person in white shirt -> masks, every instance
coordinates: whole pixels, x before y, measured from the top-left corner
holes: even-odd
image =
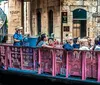
[[[88,43],[87,39],[81,39],[80,42],[81,42],[79,50],[89,50]]]

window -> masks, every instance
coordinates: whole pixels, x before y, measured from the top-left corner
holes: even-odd
[[[49,27],[48,25],[48,32],[50,36],[52,32],[53,34],[53,11],[51,9],[48,13],[48,23]]]
[[[80,35],[80,22],[78,20],[74,20],[73,23],[73,36],[75,37],[79,37]]]
[[[37,14],[37,34],[40,34],[41,32],[41,12],[38,11]]]

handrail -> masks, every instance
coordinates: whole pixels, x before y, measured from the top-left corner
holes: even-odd
[[[57,47],[52,48],[44,47],[40,48],[32,47],[21,47],[6,45],[0,45],[0,55],[1,63],[3,63],[5,67],[5,70],[10,67],[11,68],[18,68],[23,70],[23,69],[36,71],[39,73],[37,74],[46,73],[50,73],[54,78],[57,75],[64,75],[65,78],[68,78],[70,76],[77,76],[81,77],[82,80],[87,80],[85,79],[89,77],[97,79],[98,82],[100,82],[100,51],[87,51],[79,50],[67,51],[62,48],[55,48]],[[9,60],[9,64],[8,62]]]

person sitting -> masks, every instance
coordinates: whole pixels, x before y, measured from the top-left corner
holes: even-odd
[[[23,28],[22,27],[19,27],[15,28],[16,31],[14,35],[13,36],[14,41],[13,45],[16,46],[21,46],[22,44],[22,42],[23,38],[22,33],[21,33]]]

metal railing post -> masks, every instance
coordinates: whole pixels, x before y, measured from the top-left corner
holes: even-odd
[[[66,53],[66,78],[68,78],[68,69],[69,71],[68,66],[68,59],[69,55],[68,54],[68,50]]]
[[[86,78],[86,52],[82,51],[82,80],[85,80]]]
[[[22,47],[20,47],[20,51],[21,61],[21,69],[23,69],[23,56],[22,51]]]
[[[7,51],[7,46],[4,46],[5,52],[5,70],[9,69],[8,68],[8,51],[7,53],[8,49]]]
[[[38,59],[39,64],[38,73],[39,74],[41,74],[41,51],[39,47],[38,52],[39,61]]]
[[[100,53],[98,51],[98,76],[97,81],[100,82]]]

